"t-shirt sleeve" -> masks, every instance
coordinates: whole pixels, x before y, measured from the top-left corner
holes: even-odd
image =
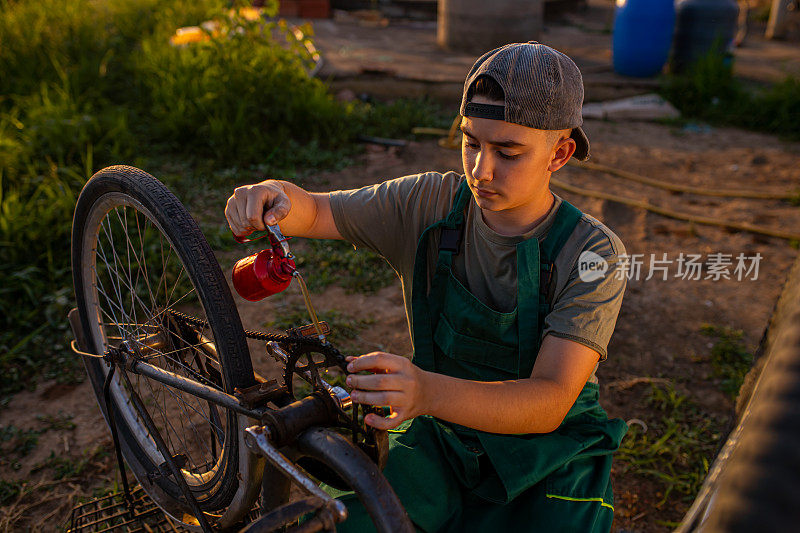
[[[625,248],[617,236],[607,228],[595,226],[591,235],[574,262],[566,284],[555,296],[552,309],[545,319],[544,335],[548,334],[569,339],[587,346],[599,352],[601,362],[607,358],[607,347],[614,330],[625,290],[627,278],[623,269],[618,268],[625,257]],[[603,269],[603,261],[608,267]],[[594,221],[597,226],[601,223]]]
[[[333,216],[337,229],[344,239],[352,243],[358,248],[366,248],[381,254],[398,273],[406,271],[413,265],[417,241],[425,228],[442,217],[442,211],[447,212],[459,176],[453,173],[443,174],[430,172],[398,178],[358,189],[330,192],[329,196]]]

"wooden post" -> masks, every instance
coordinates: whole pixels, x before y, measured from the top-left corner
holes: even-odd
[[[786,15],[788,10],[789,0],[773,0],[773,2],[770,10],[770,14],[765,35],[766,39],[779,39],[785,36],[786,28]]]

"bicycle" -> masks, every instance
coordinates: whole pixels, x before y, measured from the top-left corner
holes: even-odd
[[[345,357],[325,339],[324,324],[294,328],[282,335],[245,331],[224,275],[200,228],[177,198],[155,177],[134,167],[114,166],[99,171],[88,181],[77,200],[72,229],[72,268],[77,307],[69,316],[75,337],[72,350],[82,356],[93,390],[112,434],[126,496],[130,494],[125,467],[126,463],[147,494],[168,516],[193,530],[292,531],[332,531],[347,515],[345,506],[320,488],[320,483],[355,490],[379,532],[414,531],[407,514],[379,469],[386,453],[386,435],[364,425],[362,415],[377,408],[353,404],[346,389],[329,384],[323,377],[326,371],[346,373]],[[265,341],[267,353],[283,366],[283,380],[267,380],[254,372],[246,338]],[[307,495],[303,500],[289,501],[291,482]],[[312,391],[305,397],[296,385],[301,378]],[[260,495],[260,510],[252,512]]]

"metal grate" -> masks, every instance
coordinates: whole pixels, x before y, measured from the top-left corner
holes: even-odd
[[[67,533],[178,533],[186,530],[171,521],[155,503],[149,498],[141,487],[137,485],[131,492],[134,504],[132,514],[124,500],[123,492],[116,492],[73,507]]]

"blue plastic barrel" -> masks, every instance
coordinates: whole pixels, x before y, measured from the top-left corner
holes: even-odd
[[[730,52],[737,28],[739,7],[735,0],[678,0],[676,7],[676,22],[672,63],[673,71],[682,71],[709,53],[725,54]]]
[[[672,42],[675,20],[675,11],[673,0],[616,0],[616,5],[613,35],[613,67],[616,72],[625,76],[640,77],[650,77],[659,74],[667,60]]]

